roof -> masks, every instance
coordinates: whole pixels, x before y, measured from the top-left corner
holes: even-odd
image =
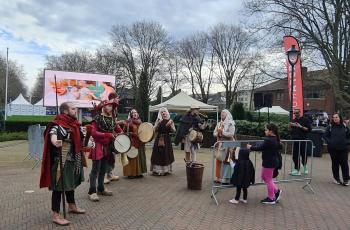
[[[22,94],[19,94],[19,95],[16,99],[9,103],[9,104],[14,105],[33,105],[25,99]]]
[[[260,111],[261,112],[266,112],[278,114],[285,115],[289,115],[289,111],[285,110],[279,106],[272,106],[272,108],[264,107],[260,109]],[[259,111],[259,110],[254,111],[257,112]]]
[[[165,107],[169,110],[182,111],[186,111],[190,109],[190,107],[194,105],[199,107],[201,110],[208,111],[217,111],[218,106],[209,105],[199,101],[189,96],[185,93],[183,92],[179,92],[178,94],[166,101],[157,105],[151,106],[150,105],[149,111],[151,112],[158,111],[161,107]]]
[[[308,71],[306,76],[302,78],[303,82],[303,87],[320,87],[324,88],[325,87],[329,87],[329,72],[326,70],[318,70],[314,71]],[[255,92],[273,91],[280,90],[284,90],[288,88],[287,81],[287,77],[282,79],[281,79],[265,85],[255,89]]]
[[[267,84],[256,89],[255,88],[255,92],[268,91],[282,90],[287,89],[287,78],[285,78],[283,79],[277,80],[269,84]]]

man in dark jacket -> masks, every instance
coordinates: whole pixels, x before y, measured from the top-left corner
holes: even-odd
[[[300,109],[295,109],[294,112],[295,117],[290,124],[291,130],[291,136],[292,140],[306,140],[308,134],[311,130],[312,129],[310,120],[307,118],[300,115]],[[300,170],[300,158],[301,158],[304,171],[305,176],[306,175],[308,174],[307,159],[307,147],[306,142],[302,141],[298,142],[299,141],[295,141],[293,144],[293,156],[294,168],[291,173],[292,176],[297,176],[301,175]]]

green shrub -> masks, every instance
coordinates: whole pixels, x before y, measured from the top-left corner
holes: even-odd
[[[0,132],[0,142],[15,140],[27,140],[27,132]]]
[[[265,135],[264,133],[265,123],[260,122],[260,126],[258,122],[251,122],[244,120],[239,120],[234,122],[236,122],[236,132],[237,134],[253,136],[260,136],[260,137]],[[290,138],[289,127],[289,123],[281,123],[273,122],[278,126],[280,138],[283,139],[288,139]]]
[[[269,114],[270,122],[277,123],[289,123],[289,116],[287,115],[282,115],[271,113]],[[258,112],[247,112],[246,114],[246,118],[248,121],[257,122],[258,122],[259,118],[259,116]],[[260,121],[268,122],[268,114],[266,113],[260,113]]]
[[[236,102],[232,105],[232,107],[231,111],[233,119],[236,120],[244,120],[245,118],[245,112],[243,104],[244,103]]]

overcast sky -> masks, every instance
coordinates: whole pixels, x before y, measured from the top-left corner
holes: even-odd
[[[72,51],[76,49],[82,49],[93,50],[108,41],[109,37],[108,33],[112,25],[119,24],[130,24],[136,21],[145,20],[157,21],[162,24],[172,37],[178,39],[197,31],[204,30],[213,25],[220,22],[238,24],[242,19],[242,0],[136,0],[132,1],[122,0],[106,0],[102,1],[90,0],[58,1],[36,0],[2,0],[0,4],[0,51],[1,55],[6,55],[6,47],[9,47],[9,58],[23,66],[26,74],[26,84],[32,88],[39,69],[43,69],[46,55],[58,55],[66,51]]]

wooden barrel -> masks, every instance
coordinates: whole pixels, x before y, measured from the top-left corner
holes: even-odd
[[[186,165],[187,183],[188,189],[195,190],[201,190],[202,188],[202,180],[204,169],[204,165],[199,163],[191,163],[193,164],[188,164]]]

